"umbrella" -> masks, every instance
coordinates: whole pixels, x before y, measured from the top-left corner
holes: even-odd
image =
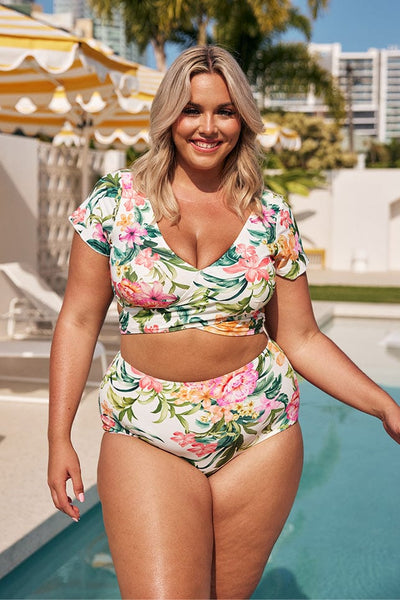
[[[265,150],[274,146],[296,151],[300,149],[301,145],[301,138],[297,132],[289,128],[281,126],[274,122],[268,122],[264,121],[264,130],[258,137],[259,142]]]
[[[84,137],[85,141],[82,145],[82,196],[86,195],[88,186],[86,154],[89,140],[96,130],[100,135],[111,136],[118,129],[125,131],[130,126],[129,135],[136,135],[148,127],[150,106],[163,74],[138,64],[127,61],[113,54],[110,49],[94,40],[80,38],[64,31],[49,26],[6,7],[0,5],[0,132],[11,133],[18,129],[28,135],[44,134],[53,137],[61,131],[66,120]]]

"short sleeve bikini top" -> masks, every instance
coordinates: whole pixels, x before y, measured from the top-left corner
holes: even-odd
[[[202,270],[196,268],[179,257],[166,243],[158,227],[149,199],[135,191],[131,171],[123,170],[106,176],[99,180],[89,197],[74,212],[69,219],[80,236],[94,250],[109,257],[112,284],[116,299],[121,308],[119,318],[121,334],[171,332],[188,328],[197,328],[221,335],[238,336],[260,333],[263,329],[265,306],[273,294],[276,274],[293,280],[306,270],[307,260],[290,207],[282,197],[268,190],[262,194],[262,217],[250,214],[238,236],[220,258]]]

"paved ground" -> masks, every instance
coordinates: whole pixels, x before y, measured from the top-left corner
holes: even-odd
[[[46,439],[47,415],[47,403],[34,401],[37,396],[46,397],[48,392],[46,384],[25,384],[1,380],[1,373],[17,374],[22,364],[3,361],[0,364],[0,395],[11,396],[14,401],[0,401],[1,418],[0,423],[0,457],[2,484],[0,498],[1,529],[0,544],[0,578],[6,574],[43,544],[71,523],[69,519],[56,511],[51,502],[46,483],[47,444]],[[96,469],[101,433],[97,404],[97,391],[93,388],[86,391],[82,400],[73,429],[73,439],[80,458],[86,490],[86,502],[81,508],[86,511],[98,501],[96,489]],[[322,325],[335,315],[382,317],[400,319],[400,305],[392,305],[315,302],[314,306],[318,322]],[[28,359],[24,368],[24,375],[47,376],[48,365],[46,360],[35,361]],[[118,336],[105,331],[102,338],[110,352],[110,357],[115,351]],[[100,378],[97,364],[90,378]],[[70,525],[79,528],[79,523]]]

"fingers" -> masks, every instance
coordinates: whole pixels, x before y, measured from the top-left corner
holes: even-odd
[[[74,506],[71,499],[66,492],[66,481],[61,481],[48,484],[50,488],[52,499],[54,504],[57,509],[63,512],[68,516],[75,521],[79,521],[80,515],[78,507]]]
[[[72,503],[72,499],[67,494],[67,481],[71,480],[74,493],[77,498],[80,502],[84,502],[84,490],[78,456],[69,442],[63,443],[53,443],[50,449],[49,459],[48,482],[55,507],[75,521],[79,521],[80,515],[79,508]]]

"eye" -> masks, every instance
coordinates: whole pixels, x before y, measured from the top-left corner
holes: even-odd
[[[218,112],[220,115],[228,117],[233,117],[236,115],[236,111],[234,109],[228,108],[221,108]]]
[[[199,114],[199,110],[196,108],[191,106],[187,106],[182,110],[182,114],[192,116],[196,116]]]

